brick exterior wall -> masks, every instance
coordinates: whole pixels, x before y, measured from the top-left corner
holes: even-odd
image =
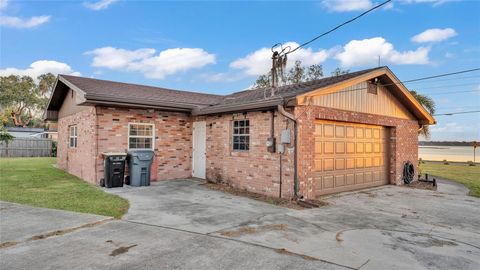
[[[120,108],[97,107],[98,135],[97,179],[98,182],[103,176],[103,161],[102,152],[125,152],[128,148],[128,123],[151,123],[155,125],[155,158],[152,167],[152,181],[161,180],[183,178],[191,177],[191,119],[189,115],[181,113],[152,110]]]
[[[88,109],[59,119],[58,126],[59,136],[57,166],[91,183],[98,183],[103,176],[103,161],[102,152],[125,152],[128,147],[128,123],[155,123],[155,160],[152,169],[152,180],[161,180],[191,177],[192,127],[193,121],[206,121],[206,171],[207,179],[228,184],[238,188],[270,196],[278,196],[280,186],[280,154],[267,152],[266,141],[270,137],[271,121],[271,111],[193,117],[183,113],[138,109],[98,107],[88,107]],[[298,120],[298,174],[300,194],[308,198],[315,198],[314,161],[314,140],[315,120],[320,119],[377,125],[389,127],[390,133],[390,171],[390,184],[402,184],[403,164],[408,160],[416,165],[418,158],[418,130],[419,126],[417,121],[314,106],[298,106],[292,111]],[[293,197],[294,153],[293,123],[275,111],[275,132],[276,144],[280,143],[281,130],[288,129],[291,134],[291,144],[285,146],[285,152],[282,156],[282,197]],[[250,150],[241,152],[232,150],[232,122],[236,119],[250,119]],[[68,127],[75,124],[78,130],[78,148],[68,148],[69,131]]]
[[[299,149],[298,156],[298,168],[299,190],[300,194],[308,198],[315,198],[314,161],[314,142],[315,120],[319,119],[367,124],[383,126],[389,127],[390,133],[390,139],[389,148],[390,158],[389,163],[390,183],[399,185],[403,183],[402,178],[404,162],[411,161],[417,167],[418,153],[418,133],[419,125],[417,121],[370,114],[347,111],[316,106],[300,106],[295,107],[294,114],[298,121],[298,145]],[[419,169],[416,167],[416,174]]]
[[[96,124],[95,107],[89,107],[82,111],[59,119],[58,124],[57,166],[58,167],[91,183],[95,183],[95,171],[96,149]],[[69,148],[69,127],[76,124],[77,128],[77,148]]]
[[[229,114],[210,116],[196,117],[194,121],[206,121],[206,151],[206,176],[210,181],[221,182],[225,183],[234,187],[270,196],[279,197],[280,179],[280,153],[271,153],[267,151],[266,143],[271,131],[271,111],[253,112],[234,114]],[[290,120],[288,128],[291,132],[292,143],[285,147],[286,151],[282,156],[282,197],[289,197],[293,196],[293,151],[293,125]],[[248,119],[250,124],[250,150],[241,152],[232,150],[232,120]],[[280,143],[280,135],[282,130],[287,128],[287,121],[283,116],[275,112],[274,122],[276,143]]]

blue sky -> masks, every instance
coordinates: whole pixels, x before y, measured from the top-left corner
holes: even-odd
[[[269,49],[274,43],[303,42],[360,13],[378,2],[369,0],[307,1],[130,1],[123,0],[49,1],[30,1],[0,0],[0,75],[13,74],[25,74],[35,76],[44,72],[75,74],[90,77],[212,93],[224,94],[244,89],[252,85],[258,75],[268,71]],[[383,65],[387,65],[403,80],[480,67],[480,1],[416,0],[398,0],[319,40],[291,55],[290,64],[298,59],[307,64],[323,64],[325,76],[338,66],[352,71],[377,66],[379,54]],[[476,110],[480,109],[480,72],[405,85],[410,88],[429,95],[437,102],[437,113]],[[480,140],[480,113],[449,116],[437,116],[438,124],[432,128],[432,140]],[[446,92],[463,91],[454,95]]]

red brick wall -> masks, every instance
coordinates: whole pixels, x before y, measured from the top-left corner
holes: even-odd
[[[300,194],[308,198],[312,198],[315,196],[314,165],[314,142],[315,120],[320,119],[358,123],[377,125],[389,127],[390,131],[390,143],[389,147],[390,159],[390,184],[403,184],[402,180],[403,166],[406,161],[411,161],[416,167],[418,158],[418,133],[419,125],[417,121],[370,114],[347,111],[316,106],[300,106],[295,108],[294,113],[298,121],[299,150],[298,155],[298,175],[300,187]]]
[[[95,131],[96,127],[95,120],[95,107],[88,107],[87,109],[65,117],[60,118],[58,122],[58,135],[57,158],[57,166],[91,183],[95,183],[95,158],[96,148]],[[78,135],[76,148],[69,148],[69,127],[72,125],[77,125],[77,133]]]
[[[207,179],[224,182],[232,186],[254,192],[271,196],[279,196],[280,162],[279,153],[271,153],[267,151],[266,143],[271,131],[271,111],[264,112],[249,112],[245,114],[229,114],[210,116],[197,117],[195,121],[206,121],[207,127],[207,139],[206,148],[207,152],[206,161],[206,171]],[[282,156],[282,197],[291,197],[293,194],[293,125],[290,120],[288,127],[291,132],[292,144],[286,146],[286,151]],[[231,143],[232,139],[232,121],[235,119],[249,119],[250,125],[250,150],[242,152],[233,151]],[[276,112],[275,115],[275,136],[277,140],[277,144],[280,143],[280,135],[282,130],[287,128],[287,123],[285,118]]]
[[[152,180],[161,180],[191,177],[191,119],[187,114],[154,110],[137,109],[117,108],[97,107],[98,127],[98,146],[97,167],[97,180],[103,177],[103,159],[101,155],[102,152],[123,152],[127,151],[128,145],[128,123],[151,123],[155,124],[155,158],[152,168]]]

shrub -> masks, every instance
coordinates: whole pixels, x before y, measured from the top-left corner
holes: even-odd
[[[57,157],[57,148],[58,142],[56,141],[52,141],[52,149],[51,156],[53,157]]]

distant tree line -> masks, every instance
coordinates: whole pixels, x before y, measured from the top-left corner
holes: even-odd
[[[419,145],[422,146],[471,146],[473,145],[473,141],[419,141]]]

